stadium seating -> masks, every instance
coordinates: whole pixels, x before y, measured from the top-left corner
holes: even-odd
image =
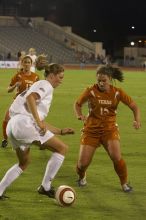
[[[10,50],[13,57],[17,57],[17,52],[20,50],[28,51],[28,49],[32,47],[36,48],[37,54],[45,53],[48,57],[48,58],[51,62],[66,63],[76,63],[75,54],[74,56],[74,51],[55,41],[46,36],[42,33],[32,29],[28,27],[20,27],[22,26],[14,27],[15,26],[11,27],[6,26],[8,27],[0,27],[0,34],[1,32],[0,39],[0,53],[3,47],[6,51],[10,53]]]

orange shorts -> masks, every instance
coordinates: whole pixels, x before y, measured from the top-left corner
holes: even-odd
[[[113,140],[120,140],[119,132],[118,128],[114,128],[114,129],[109,131],[99,132],[96,134],[94,132],[94,134],[87,132],[83,132],[81,136],[81,142],[80,140],[81,145],[89,145],[94,147],[98,147],[102,144],[106,144],[108,142],[106,141]]]

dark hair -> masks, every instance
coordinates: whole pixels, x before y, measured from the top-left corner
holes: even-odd
[[[55,75],[60,74],[58,73],[64,72],[64,69],[62,65],[54,63],[52,63],[45,66],[44,78],[45,77],[46,77],[51,73],[53,73]]]
[[[124,80],[123,72],[117,67],[110,65],[102,65],[98,67],[97,70],[96,74],[98,74],[96,75],[100,74],[106,75],[112,78],[113,79],[115,79],[121,82]]]
[[[21,61],[23,62],[24,60],[28,58],[29,59],[31,60],[31,63],[33,63],[32,59],[29,55],[25,55],[27,56],[22,57]]]

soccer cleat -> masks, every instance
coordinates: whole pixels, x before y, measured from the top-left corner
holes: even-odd
[[[3,139],[1,145],[2,148],[6,148],[8,144],[8,141],[5,139]]]
[[[77,183],[78,181],[78,186],[81,187],[88,185],[87,184],[86,176],[84,176],[84,178],[78,180]]]
[[[4,195],[1,195],[0,198],[0,200],[4,200],[10,198]]]
[[[127,193],[132,191],[134,189],[127,183],[123,184],[122,187],[123,191]]]
[[[38,193],[44,195],[45,195],[51,198],[55,198],[55,191],[53,187],[51,187],[51,189],[47,191],[46,191],[42,185],[38,188]]]

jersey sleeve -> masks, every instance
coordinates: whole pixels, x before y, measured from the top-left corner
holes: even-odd
[[[12,78],[10,82],[9,86],[12,86],[16,84],[17,81],[18,83],[18,75],[16,73]]]
[[[120,101],[123,103],[128,106],[133,102],[133,99],[128,95],[121,89],[119,89],[120,97]]]
[[[80,106],[81,106],[88,101],[90,94],[90,89],[88,88],[86,88],[82,94],[77,98],[76,103]]]
[[[38,81],[31,86],[27,92],[26,97],[32,93],[37,93],[40,97],[40,99],[43,99],[47,94],[49,90],[53,90],[53,88],[47,84],[46,84],[45,80],[41,80],[43,81]]]
[[[34,76],[34,82],[41,80],[40,79],[39,75],[35,73]]]

